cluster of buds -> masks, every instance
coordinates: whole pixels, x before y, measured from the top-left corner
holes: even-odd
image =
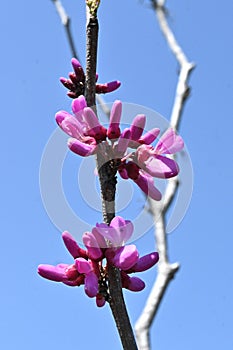
[[[85,74],[83,69],[80,63],[76,58],[72,58],[71,63],[74,71],[69,73],[69,77],[68,79],[63,77],[60,78],[60,82],[69,90],[67,94],[70,98],[76,98],[85,93]],[[121,84],[119,81],[113,81],[108,83],[102,84],[97,83],[98,78],[98,74],[96,74],[96,93],[99,94],[103,94],[112,92],[119,88]]]
[[[86,251],[80,247],[70,233],[64,232],[62,237],[66,247],[74,259],[73,264],[58,264],[57,266],[49,265],[39,265],[38,272],[41,276],[52,281],[61,282],[69,286],[77,286],[84,285],[85,293],[91,298],[95,297],[97,306],[102,307],[109,298],[108,281],[108,266],[112,265],[120,269],[121,277],[122,287],[132,291],[140,291],[145,287],[145,283],[140,278],[128,276],[133,273],[145,271],[155,265],[158,261],[159,257],[157,252],[151,253],[140,258],[135,245],[125,245],[126,241],[129,240],[133,232],[133,223],[118,216],[111,221],[110,225],[102,223],[95,226],[91,232],[87,232],[83,234],[83,242],[86,248]]]
[[[86,157],[97,153],[101,155],[101,159],[106,163],[111,160],[118,160],[118,172],[123,179],[132,179],[140,188],[145,194],[156,200],[161,200],[161,194],[154,184],[154,178],[161,178],[165,179],[173,177],[177,175],[179,171],[179,167],[175,160],[169,157],[182,149],[184,145],[182,138],[171,128],[163,134],[155,147],[151,146],[161,132],[157,127],[143,134],[146,122],[146,116],[142,114],[136,116],[129,127],[121,131],[120,126],[120,122],[122,111],[122,103],[118,100],[113,103],[110,115],[110,122],[108,128],[101,125],[96,115],[92,109],[87,106],[85,98],[82,95],[72,101],[72,107],[73,115],[65,111],[59,111],[56,115],[56,120],[61,129],[71,137],[68,141],[68,147],[76,154]]]

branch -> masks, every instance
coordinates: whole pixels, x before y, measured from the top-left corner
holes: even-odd
[[[155,225],[155,237],[157,249],[160,257],[158,265],[158,274],[152,289],[141,314],[136,323],[135,328],[138,345],[140,350],[150,350],[150,328],[158,310],[167,288],[169,284],[174,277],[179,268],[179,263],[170,264],[168,257],[168,250],[166,230],[166,213],[173,200],[179,185],[178,177],[168,179],[168,182],[162,202],[156,202],[150,199],[149,202],[151,211]],[[191,71],[195,67],[193,63],[189,62],[169,26],[166,17],[167,11],[165,7],[165,0],[155,1],[156,0],[151,0],[152,6],[156,13],[158,22],[161,30],[166,40],[180,67],[180,69],[172,111],[170,121],[170,126],[178,131],[181,120],[184,105],[189,95],[190,89],[188,83]]]

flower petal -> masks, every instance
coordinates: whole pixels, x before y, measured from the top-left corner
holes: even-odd
[[[146,119],[145,115],[140,114],[135,117],[132,123],[130,128],[131,134],[131,139],[135,141],[139,139],[141,136],[143,132],[145,126],[146,120]]]
[[[99,233],[101,235],[106,239],[110,241],[115,247],[120,246],[122,246],[131,236],[133,232],[133,226],[132,222],[131,222],[122,218],[118,216],[116,216],[111,222],[109,226],[105,224],[96,224],[96,229]]]
[[[156,139],[160,132],[160,129],[156,128],[153,129],[149,131],[138,140],[138,142],[144,144],[148,145],[150,144]]]
[[[74,138],[70,138],[68,141],[68,146],[70,149],[72,151],[77,154],[81,156],[87,156],[91,155],[95,152],[96,148],[96,146],[87,144],[80,141]],[[93,142],[95,141],[93,138]]]
[[[149,157],[147,161],[143,164],[142,165],[142,169],[149,173],[151,176],[161,178],[170,178],[176,176],[179,172],[179,168],[177,163],[172,159],[162,156],[158,155],[154,155],[154,156]]]
[[[96,115],[93,110],[89,107],[86,107],[83,112],[84,118],[88,126],[88,128],[86,132],[88,136],[91,136],[98,140],[100,140],[102,141],[106,139],[106,136],[107,130],[100,124],[98,119]]]
[[[92,270],[91,272],[85,275],[85,293],[91,298],[96,296],[98,292],[98,278],[94,272]]]
[[[87,257],[86,251],[79,247],[79,246],[76,241],[69,232],[65,231],[62,233],[62,237],[65,245],[67,249],[74,258],[83,257],[83,258]]]
[[[126,245],[128,246],[121,247],[115,250],[115,254],[111,261],[115,266],[123,270],[127,270],[131,268],[138,260],[139,256],[139,254],[135,245]],[[106,256],[108,255],[106,251]]]
[[[82,258],[79,258],[75,259],[75,264],[77,269],[80,274],[84,273],[85,274],[90,273],[91,270],[92,272],[92,267],[88,261],[86,259]]]
[[[131,291],[137,292],[143,290],[145,287],[145,283],[140,278],[136,277],[129,277],[126,273],[122,272],[121,273],[122,283],[122,287],[127,289]]]
[[[107,131],[107,135],[109,139],[115,139],[119,138],[120,134],[120,130],[119,126],[122,110],[122,105],[121,101],[117,100],[118,101],[115,101],[111,109],[109,127]]]
[[[122,157],[123,156],[127,149],[130,139],[130,131],[129,129],[125,129],[121,134],[116,147],[117,157],[119,153]]]
[[[102,236],[98,234],[98,232],[95,233],[93,228],[92,232],[87,232],[83,234],[83,242],[87,248],[88,252],[88,257],[89,255],[90,259],[97,260],[101,259],[103,256],[103,254],[101,248],[105,248],[106,247],[106,243]]]
[[[71,61],[71,63],[73,67],[74,71],[79,82],[84,82],[85,78],[85,75],[82,67],[80,63],[76,58],[72,58]]]
[[[52,281],[61,282],[67,279],[67,277],[65,273],[65,268],[62,268],[62,267],[45,264],[42,264],[38,266],[38,274],[43,277]]]
[[[155,151],[156,154],[173,154],[183,149],[184,145],[183,139],[178,135],[175,132],[172,128],[169,128],[162,136],[156,146]]]
[[[71,265],[67,266],[66,271],[65,269],[66,276],[68,280],[76,280],[79,275],[80,275],[79,272],[78,272],[76,267],[74,263],[73,265]]]
[[[152,181],[150,180],[148,176],[146,176],[140,173],[137,179],[134,180],[134,181],[140,188],[144,193],[153,199],[159,201],[161,200],[162,196],[159,190],[154,186],[154,181],[152,177]]]
[[[120,81],[113,81],[108,83],[102,84],[96,84],[96,93],[100,94],[101,93],[109,93],[114,91],[119,88],[121,84]]]
[[[82,95],[80,95],[80,96],[72,101],[72,110],[75,115],[81,114],[79,113],[82,112],[85,107],[87,107],[86,101],[84,96]]]
[[[139,259],[135,265],[131,267],[132,268],[128,271],[127,271],[128,273],[135,272],[142,272],[147,270],[154,266],[157,263],[159,259],[159,255],[157,252],[153,252],[153,253],[148,254],[140,258]]]
[[[109,227],[114,229],[115,230],[111,233],[114,234],[113,240],[111,240],[114,245],[117,246],[123,245],[124,243],[128,241],[131,236],[132,236],[134,227],[132,222],[128,220],[124,220],[121,216],[117,216],[113,218],[109,226]]]
[[[81,136],[83,132],[82,128],[83,128],[81,124],[79,123],[77,119],[76,119],[68,113],[64,113],[63,111],[59,112],[58,112],[55,117],[58,124],[61,129],[67,134],[72,137],[79,139]]]

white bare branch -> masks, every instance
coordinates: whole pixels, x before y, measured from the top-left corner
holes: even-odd
[[[135,329],[139,350],[150,350],[151,346],[150,341],[150,328],[163,298],[166,290],[170,282],[174,277],[179,268],[179,263],[170,264],[168,257],[168,251],[166,229],[166,213],[175,195],[179,185],[178,177],[169,179],[163,199],[160,203],[150,199],[149,203],[155,226],[155,238],[157,248],[160,258],[158,265],[158,273],[155,282],[141,314],[136,323]],[[180,67],[180,69],[172,111],[170,121],[170,126],[178,131],[185,102],[189,94],[190,89],[188,83],[191,71],[194,67],[193,63],[189,62],[168,24],[166,15],[165,0],[151,0],[152,5],[156,13],[158,22],[161,30],[166,40]]]

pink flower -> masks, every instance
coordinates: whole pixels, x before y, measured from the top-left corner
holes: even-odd
[[[57,122],[61,129],[71,137],[68,141],[68,147],[75,153],[82,156],[88,156],[96,153],[97,149],[97,143],[100,141],[105,140],[106,136],[106,129],[99,123],[98,119],[94,113],[91,108],[87,107],[85,97],[80,95],[77,99],[73,100],[72,104],[73,116],[65,111],[61,111],[57,112],[55,118]]]
[[[71,235],[66,231],[61,235],[66,247],[72,256],[74,260],[72,264],[59,264],[55,266],[44,264],[38,266],[38,272],[40,276],[52,281],[61,282],[69,286],[77,286],[84,285],[84,289],[87,296],[96,298],[96,305],[99,307],[103,306],[109,297],[108,292],[108,266],[113,265],[119,268],[121,272],[122,286],[132,291],[140,291],[145,287],[145,283],[137,277],[130,277],[129,274],[145,271],[155,265],[158,260],[158,253],[155,252],[140,258],[137,249],[135,245],[125,245],[126,241],[132,236],[133,230],[133,225],[131,221],[125,220],[121,217],[117,216],[111,222],[109,226],[103,223],[97,224],[92,230],[92,232],[85,232],[83,236],[83,241],[87,250],[82,249]]]
[[[93,110],[87,106],[84,96],[80,96],[73,100],[72,104],[73,116],[63,110],[56,114],[56,120],[59,126],[71,137],[68,141],[69,148],[75,153],[85,157],[100,152],[103,163],[108,162],[113,159],[119,164],[117,169],[120,175],[124,179],[132,179],[139,188],[148,196],[155,200],[159,201],[162,197],[161,193],[156,187],[154,183],[154,177],[167,179],[176,176],[179,171],[178,164],[172,159],[166,156],[180,151],[184,145],[182,138],[176,134],[172,128],[168,129],[158,142],[155,148],[150,144],[158,137],[160,130],[155,128],[143,134],[146,121],[145,115],[140,114],[134,118],[130,127],[121,131],[120,126],[120,122],[122,110],[122,105],[121,101],[115,101],[111,109],[109,126],[107,130],[102,126]],[[127,148],[131,148],[130,153],[127,155]]]
[[[112,219],[110,225],[108,225],[104,223],[99,224],[97,223],[95,228],[93,228],[92,233],[95,235],[99,234],[98,235],[102,236],[105,240],[105,246],[101,246],[106,248],[106,242],[110,242],[108,246],[114,247],[118,247],[124,245],[129,239],[132,235],[133,231],[133,226],[132,222],[128,220],[124,220],[121,216],[117,216]],[[103,245],[103,242],[99,243]]]
[[[141,129],[144,123],[144,118],[139,116],[134,122],[133,126],[131,126],[131,130],[138,128],[133,134],[134,136],[130,143],[132,147],[132,142],[138,141],[133,146],[137,148],[135,154],[132,154],[131,160],[127,159],[122,162],[118,170],[122,178],[126,179],[130,178],[138,185],[145,194],[156,200],[160,200],[162,196],[159,190],[154,186],[154,177],[161,178],[170,178],[175,176],[178,174],[179,170],[178,164],[172,159],[165,156],[165,154],[173,154],[181,150],[184,145],[182,138],[176,134],[172,128],[168,129],[158,142],[155,148],[151,145],[145,144],[154,139],[158,134],[158,129],[153,129],[142,137],[141,136]],[[138,143],[143,143],[142,139],[145,143],[140,145]],[[132,139],[132,132],[131,137]]]
[[[71,98],[76,98],[80,96],[80,95],[84,95],[85,89],[85,74],[83,69],[80,63],[76,58],[72,58],[71,62],[73,67],[74,72],[69,73],[69,79],[67,79],[63,77],[60,78],[60,82],[70,91],[66,94]],[[98,94],[105,93],[109,93],[119,88],[121,84],[119,81],[112,81],[112,82],[101,84],[96,83],[96,93]],[[96,80],[98,79],[98,75],[96,75]]]
[[[174,130],[171,128],[166,131],[157,144],[155,148],[151,146],[147,145],[143,145],[139,146],[136,152],[137,162],[138,165],[151,176],[159,178],[168,178],[173,177],[177,175],[179,170],[178,164],[174,160],[164,156],[163,154],[173,154],[183,149],[184,144],[182,138],[175,134]]]

